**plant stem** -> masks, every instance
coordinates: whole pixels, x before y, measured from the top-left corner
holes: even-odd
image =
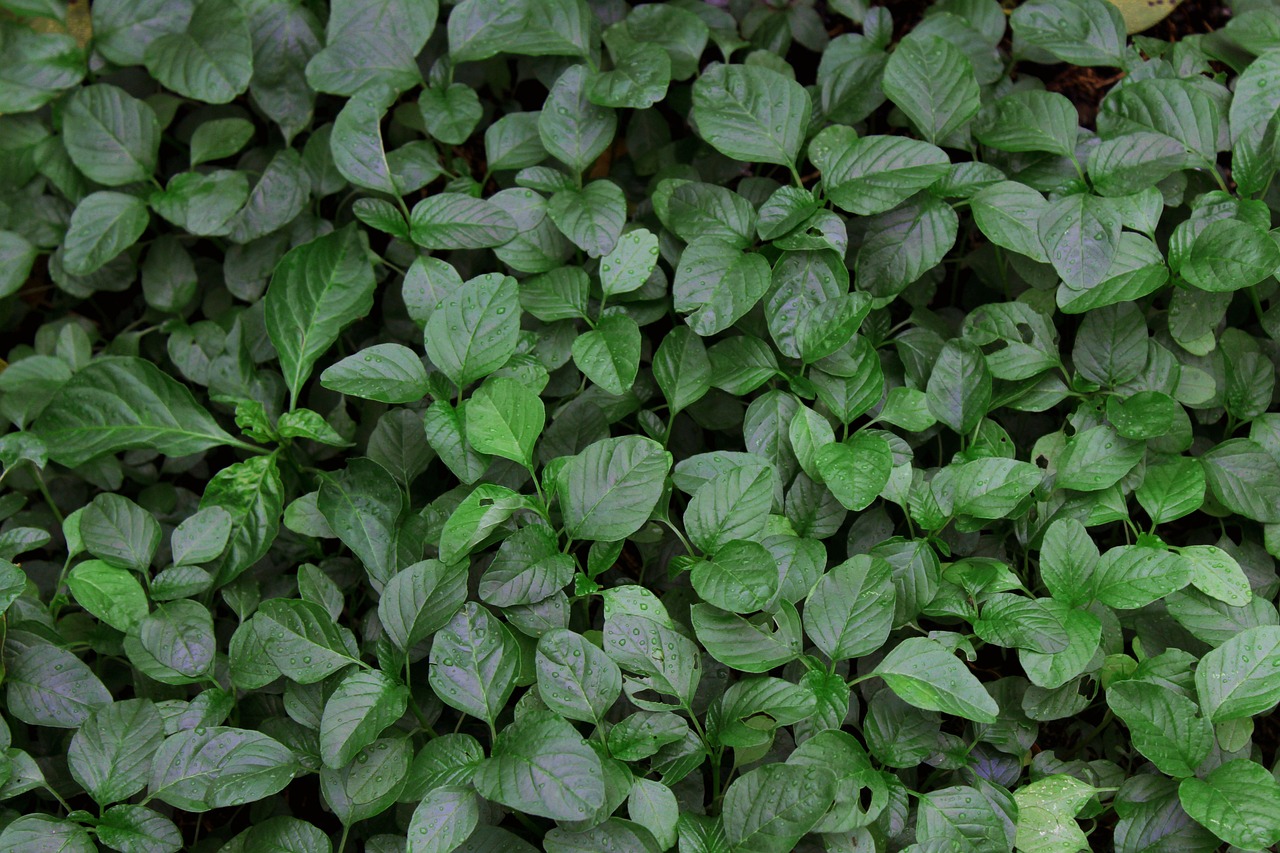
[[[63,515],[50,494],[38,467],[35,471],[37,487],[53,514],[60,528],[61,528],[65,520]]]

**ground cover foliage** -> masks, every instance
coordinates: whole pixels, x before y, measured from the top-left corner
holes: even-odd
[[[1128,36],[1118,11],[1102,0],[1036,0],[1009,10],[990,0],[869,8],[857,0],[630,4],[611,0],[340,0],[95,0],[90,11],[53,0],[0,0],[0,416],[1,851],[314,851],[713,853],[1266,849],[1280,839],[1275,707],[1280,698],[1280,414],[1273,412],[1280,305],[1273,177],[1280,163],[1280,13],[1263,2],[1236,2],[1226,28],[1173,41]],[[1044,85],[1076,75],[1103,82],[1101,103],[1077,103]]]

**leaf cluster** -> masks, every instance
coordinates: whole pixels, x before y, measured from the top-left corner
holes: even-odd
[[[913,20],[905,4],[804,0],[458,0],[0,0],[0,710],[0,853],[328,851],[718,853],[1268,849],[1280,841],[1280,611],[1280,406],[1280,229],[1280,12],[1263,2],[1235,0],[1227,27],[1171,42],[1133,35],[1106,0],[939,0]],[[1109,81],[1099,104],[1075,103],[1045,83],[1076,77]]]

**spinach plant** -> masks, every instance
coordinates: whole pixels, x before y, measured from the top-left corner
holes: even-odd
[[[863,0],[459,0],[0,0],[0,638],[0,851],[548,853],[740,853],[1268,849],[1280,840],[1280,614],[1280,412],[1275,405],[1279,331],[1280,10],[1264,0],[1233,0],[1225,28],[1170,41],[1127,33],[1119,10],[1103,0],[963,0],[870,6]]]

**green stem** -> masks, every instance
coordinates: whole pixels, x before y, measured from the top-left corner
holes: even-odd
[[[1108,708],[1098,726],[1081,740],[1077,744],[1072,753],[1073,758],[1081,754],[1085,748],[1111,723],[1114,718],[1112,711]]]
[[[259,455],[272,455],[274,451],[236,439],[231,442],[231,446]],[[294,411],[296,407],[296,399],[291,397],[290,411]]]
[[[1265,329],[1264,312],[1258,295],[1256,285],[1246,288],[1250,300],[1259,323]]]
[[[46,782],[43,786],[58,802],[67,813],[74,811],[65,800]]]
[[[696,550],[682,532],[678,529],[679,528],[668,520],[666,524],[684,546],[688,554],[692,556],[696,554]]]
[[[337,849],[337,853],[343,853],[349,835],[350,825],[344,824],[339,844]]]
[[[65,520],[63,515],[50,494],[38,467],[35,471],[37,487],[53,514],[60,528],[61,528]]]
[[[1081,181],[1088,185],[1088,180],[1082,167],[1079,161],[1073,153],[1068,156],[1069,157]]]
[[[1218,169],[1216,164],[1206,160],[1207,171],[1213,176],[1219,187],[1225,193],[1230,194],[1230,191],[1224,179]]]

